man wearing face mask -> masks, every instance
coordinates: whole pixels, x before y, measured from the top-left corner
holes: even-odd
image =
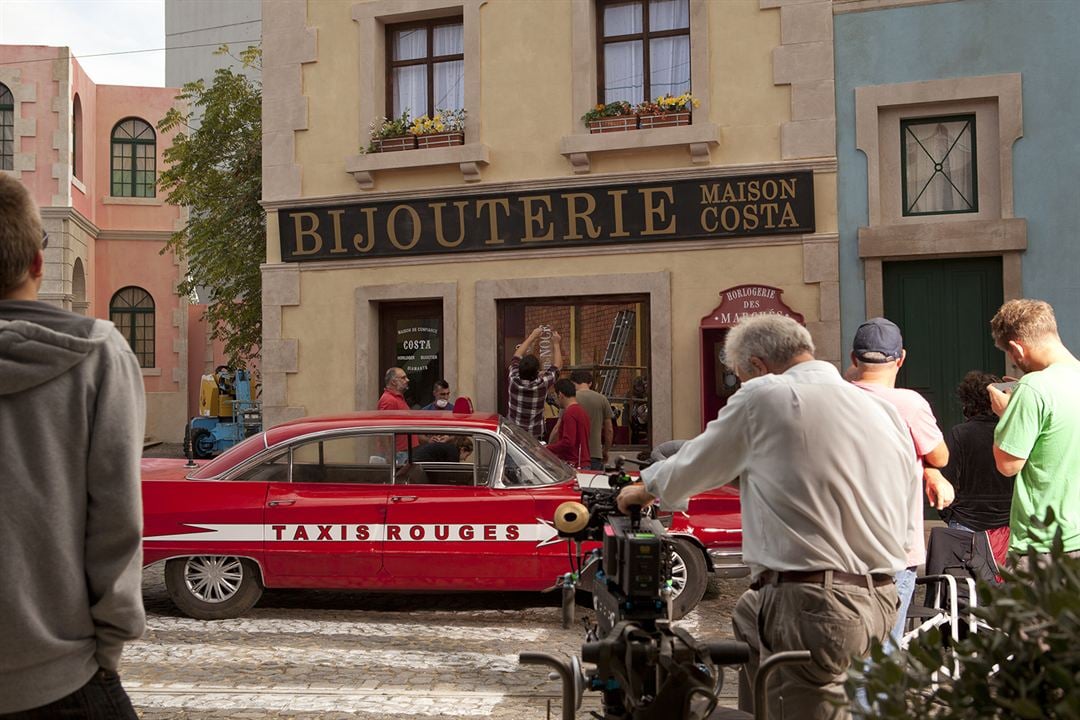
[[[433,393],[434,397],[434,401],[420,409],[425,410],[436,410],[453,411],[453,403],[450,399],[451,396],[449,383],[445,379],[435,380]]]
[[[727,336],[724,362],[735,370],[743,384],[701,435],[685,443],[674,456],[641,471],[642,483],[627,486],[617,497],[620,511],[659,498],[666,509],[685,509],[691,496],[740,478],[744,558],[754,578],[745,603],[753,634],[736,633],[758,645],[750,650],[763,661],[773,652],[811,650],[812,662],[778,668],[769,688],[770,718],[837,720],[850,718],[843,684],[853,656],[867,657],[872,639],[882,640],[895,621],[898,600],[893,575],[906,566],[906,546],[912,506],[921,502],[921,470],[917,465],[906,426],[894,406],[844,381],[833,364],[816,360],[810,332],[789,317],[759,314],[742,320]],[[751,687],[757,670],[747,667]]]

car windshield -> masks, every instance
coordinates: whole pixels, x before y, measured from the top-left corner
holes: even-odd
[[[512,445],[521,451],[540,467],[546,474],[554,478],[558,482],[576,478],[576,471],[541,445],[538,440],[515,424],[504,420],[500,424],[500,432],[508,441]],[[508,464],[512,461],[513,451],[507,457]]]

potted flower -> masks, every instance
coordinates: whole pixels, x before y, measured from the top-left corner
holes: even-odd
[[[641,129],[647,129],[691,124],[691,117],[692,109],[699,106],[700,101],[688,92],[677,96],[666,95],[659,97],[652,101],[646,101],[636,106],[635,111],[638,116]]]
[[[409,128],[409,133],[416,137],[417,147],[421,149],[452,146],[464,144],[464,127],[466,111],[462,109],[451,110],[443,109],[437,109],[431,118],[425,115],[413,120]]]
[[[366,152],[386,152],[412,149],[416,148],[416,137],[408,132],[410,127],[409,110],[405,109],[401,116],[390,119],[383,117],[372,122],[370,126],[370,144]]]
[[[626,101],[617,101],[610,103],[597,105],[584,114],[582,119],[589,128],[591,134],[623,131],[637,129],[637,118],[630,103]]]

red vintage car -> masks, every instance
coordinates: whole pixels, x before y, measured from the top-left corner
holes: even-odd
[[[558,537],[551,521],[558,504],[580,498],[580,485],[606,484],[606,475],[574,471],[515,425],[493,414],[464,415],[445,412],[369,412],[294,420],[251,437],[216,458],[193,469],[180,460],[143,460],[144,563],[164,561],[166,586],[178,609],[195,618],[212,619],[240,616],[257,602],[264,588],[348,588],[387,591],[544,590],[569,569],[566,541]],[[718,560],[728,572],[740,570],[739,500],[735,491],[723,489],[696,497],[688,514],[674,513],[669,531],[676,537],[673,565],[676,615],[682,616],[696,605]]]

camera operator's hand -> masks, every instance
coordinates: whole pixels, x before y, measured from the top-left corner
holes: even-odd
[[[617,504],[619,511],[625,514],[629,514],[629,507],[636,506],[646,507],[655,500],[655,496],[652,495],[647,491],[642,483],[638,482],[624,487],[617,495]]]

